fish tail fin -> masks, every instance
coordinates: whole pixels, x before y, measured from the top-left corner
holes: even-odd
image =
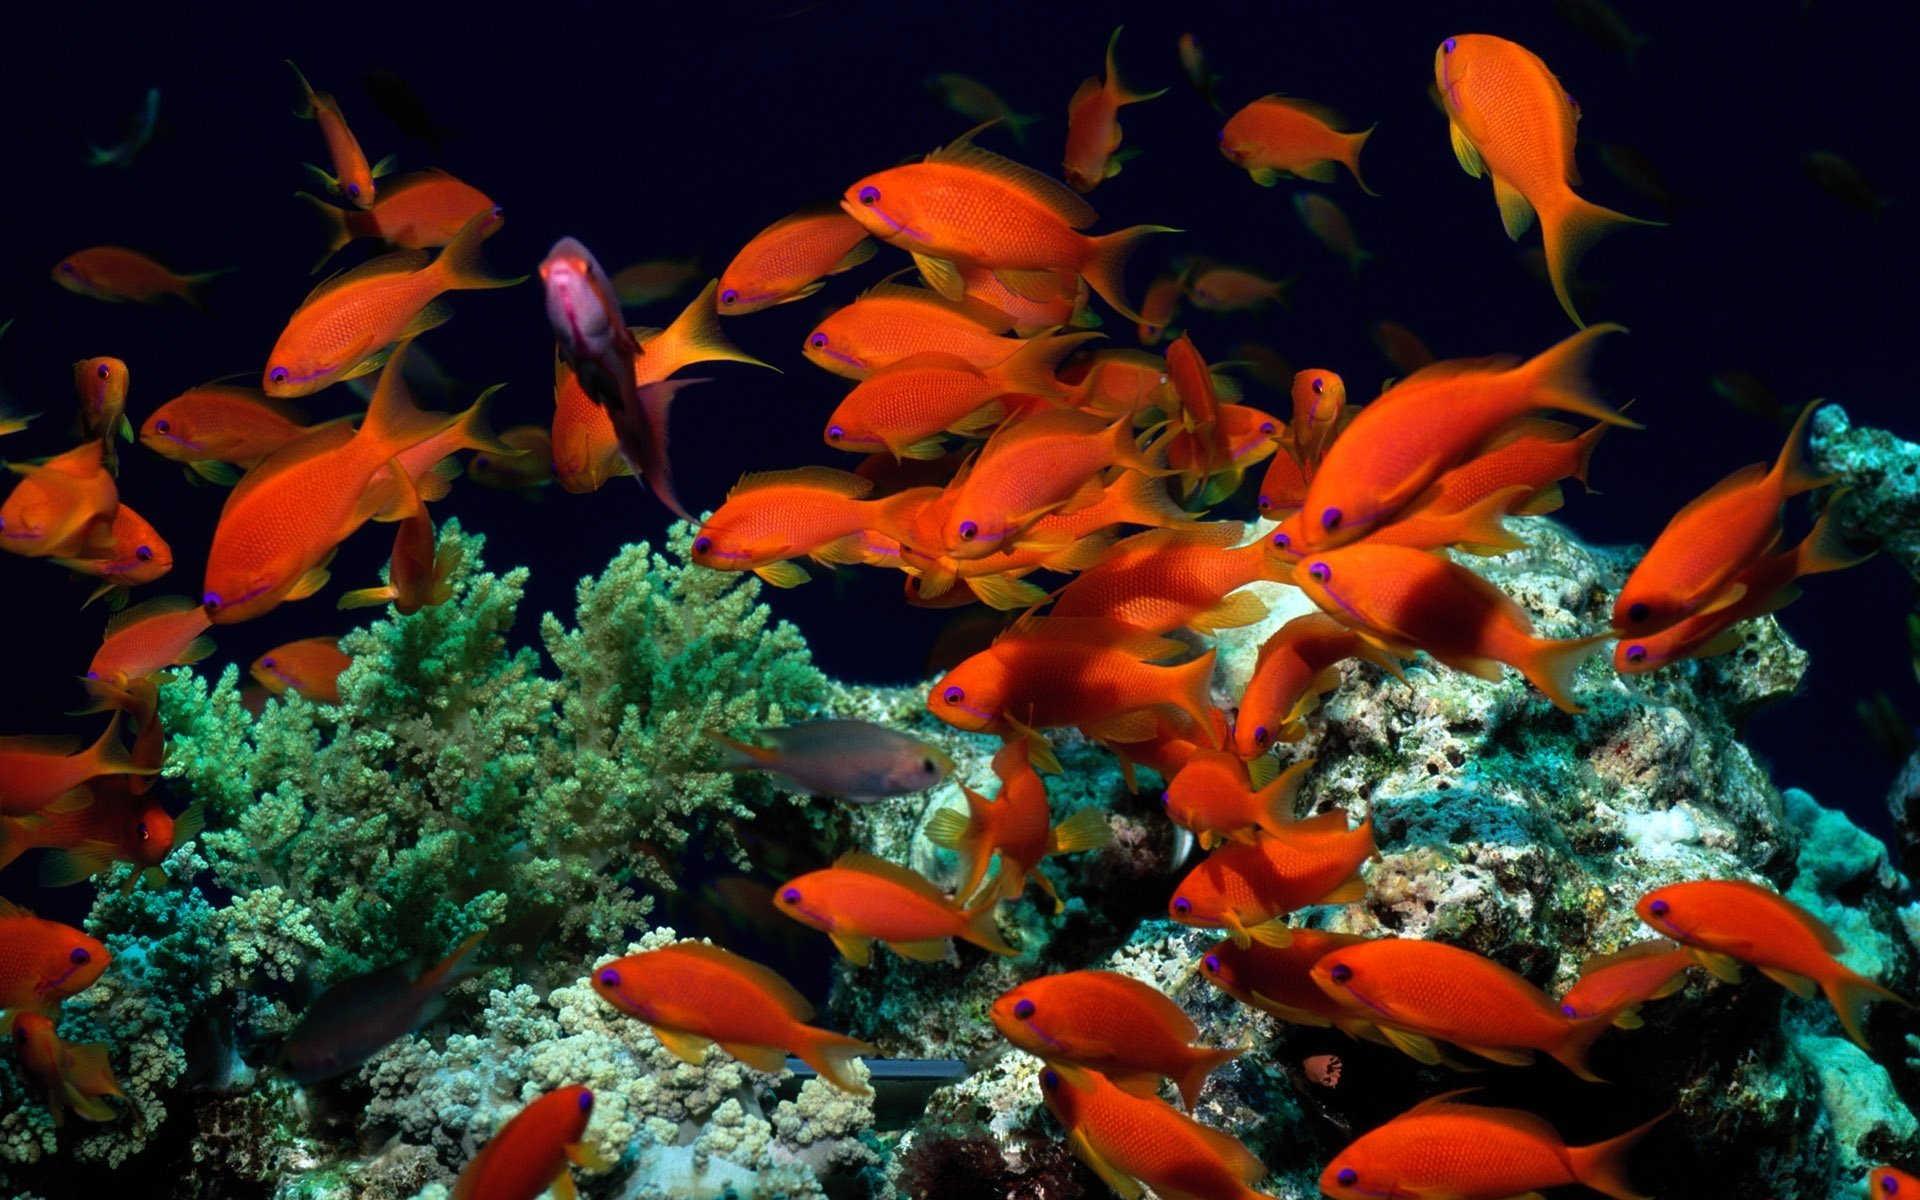
[[[1559,1043],[1549,1049],[1549,1054],[1580,1079],[1590,1082],[1605,1082],[1588,1066],[1587,1057],[1594,1042],[1612,1026],[1611,1014],[1603,1014],[1581,1020],[1569,1021]]]
[[[431,266],[438,274],[445,290],[466,290],[505,287],[523,282],[529,276],[507,277],[494,274],[480,254],[483,241],[500,227],[505,219],[498,206],[481,211],[470,218]]]
[[[871,1095],[871,1088],[853,1078],[848,1070],[853,1059],[864,1056],[879,1056],[876,1046],[850,1037],[811,1027],[802,1026],[803,1039],[794,1048],[794,1055],[814,1068],[821,1078],[843,1091],[857,1095]]]
[[[484,390],[468,408],[455,421],[453,430],[458,440],[458,448],[486,452],[502,456],[511,456],[517,453],[516,448],[500,440],[492,427],[489,419],[490,405],[496,393],[506,385],[496,384]]]
[[[949,807],[937,810],[928,820],[925,830],[926,836],[934,844],[955,853],[961,861],[966,875],[956,893],[963,901],[974,897],[985,876],[993,851],[980,845],[986,833],[985,813],[989,802],[971,789],[961,784],[969,806],[967,815]]]
[[[1117,63],[1117,46],[1123,26],[1115,29],[1107,46],[1105,64],[1105,76],[1106,86],[1112,93],[1116,107],[1152,99],[1164,94],[1168,89],[1164,88],[1144,93],[1130,91],[1120,80]]]
[[[1047,855],[1065,854],[1097,849],[1109,843],[1114,835],[1104,810],[1096,808],[1082,808],[1073,813],[1050,831]]]
[[[417,979],[415,987],[431,994],[437,994],[479,971],[479,964],[473,961],[475,953],[487,936],[486,931],[479,931],[470,935],[455,947],[447,956]]]
[[[732,738],[713,730],[706,730],[705,737],[721,750],[721,760],[716,765],[716,769],[728,771],[750,771],[767,769],[777,757],[777,752],[770,748],[757,746]]]
[[[1585,1146],[1566,1148],[1567,1158],[1575,1178],[1586,1187],[1617,1200],[1650,1200],[1632,1187],[1626,1171],[1626,1160],[1629,1151],[1641,1138],[1671,1113],[1663,1113],[1644,1124],[1608,1140]]]
[[[622,452],[639,481],[653,492],[676,515],[690,522],[698,523],[677,498],[668,457],[668,410],[680,390],[708,380],[698,378],[666,380],[641,386],[636,393],[637,403],[627,410],[611,413]]]
[[[1190,718],[1213,748],[1220,749],[1217,732],[1212,715],[1211,683],[1215,665],[1216,650],[1210,650],[1189,662],[1168,669],[1171,694],[1162,700]]]
[[[690,303],[674,321],[642,350],[643,356],[657,343],[666,349],[671,358],[684,366],[706,361],[732,361],[779,370],[737,348],[724,334],[715,299],[719,284],[716,278]]]
[[[1009,956],[1017,956],[1019,952],[1006,942],[999,931],[995,917],[1000,900],[997,889],[981,906],[963,912],[963,925],[957,936],[994,953]]]
[[[1635,218],[1587,201],[1568,188],[1563,188],[1557,201],[1538,211],[1548,272],[1554,292],[1567,316],[1583,329],[1587,323],[1578,315],[1566,283],[1587,249],[1607,233],[1621,225],[1647,225],[1662,226],[1666,223]]]
[[[349,229],[347,211],[334,206],[307,192],[302,191],[295,194],[309,203],[319,216],[328,238],[328,248],[317,262],[310,273],[318,273],[332,257],[353,240],[354,235]]]
[[[1589,493],[1593,490],[1588,478],[1593,454],[1599,442],[1613,425],[1604,422],[1594,426],[1581,434],[1575,440],[1577,451],[1571,474]]]
[[[1294,806],[1297,793],[1306,774],[1315,764],[1316,759],[1306,758],[1289,765],[1285,770],[1260,789],[1257,798],[1261,801],[1256,820],[1256,827],[1271,835],[1282,835],[1294,821]],[[1263,760],[1271,762],[1270,757]]]
[[[1082,343],[1105,336],[1092,330],[1056,336],[1049,330],[1024,342],[1012,355],[988,370],[987,374],[1005,394],[1025,394],[1057,397],[1065,392],[1053,374],[1058,363]]]
[[[234,268],[219,268],[182,277],[181,298],[198,312],[207,313],[209,310],[205,300],[205,292],[209,284],[216,279],[234,272]]]
[[[1171,227],[1152,225],[1137,225],[1114,233],[1088,239],[1088,256],[1080,271],[1088,285],[1128,321],[1138,324],[1145,321],[1125,300],[1124,266],[1143,238],[1156,233],[1183,232]]]
[[[1187,1064],[1175,1080],[1176,1086],[1181,1095],[1184,1106],[1189,1113],[1195,1112],[1199,1095],[1209,1075],[1215,1070],[1241,1055],[1247,1047],[1216,1048],[1192,1048]]]
[[[1806,433],[1813,414],[1824,404],[1825,400],[1815,399],[1803,408],[1790,431],[1773,468],[1772,475],[1780,483],[1782,496],[1791,496],[1830,484],[1837,479],[1837,475],[1823,475],[1816,472],[1807,458]]]
[[[1376,196],[1380,195],[1369,187],[1362,176],[1359,165],[1360,152],[1377,127],[1377,123],[1364,131],[1346,136],[1345,143],[1341,160],[1353,176],[1356,183],[1367,196]],[[1357,270],[1358,257],[1372,258],[1373,256],[1361,251],[1354,264]]]
[[[1576,673],[1581,663],[1598,651],[1600,644],[1615,635],[1601,634],[1588,637],[1562,640],[1534,639],[1530,643],[1523,663],[1516,663],[1529,680],[1562,711],[1577,714],[1586,710],[1571,697]]]
[[[139,765],[121,739],[122,712],[116,709],[107,727],[88,753],[98,774],[155,774],[159,768]]]
[[[1638,429],[1644,426],[1622,414],[1593,393],[1588,368],[1595,346],[1606,334],[1627,332],[1618,324],[1605,323],[1587,327],[1537,355],[1517,370],[1525,375],[1525,385],[1533,394],[1534,406],[1578,413],[1609,424]]]
[[[1841,968],[1819,983],[1849,1038],[1863,1049],[1869,1048],[1864,1032],[1866,1009],[1870,1003],[1883,1000],[1893,1001],[1913,1010],[1916,1005],[1889,989],[1853,972]]]
[[[1879,550],[1858,551],[1848,545],[1840,529],[1837,517],[1838,506],[1850,489],[1841,489],[1831,497],[1812,530],[1796,548],[1795,578],[1803,576],[1839,570],[1854,566],[1874,556]]]
[[[1156,478],[1136,472],[1128,472],[1109,487],[1119,490],[1115,521],[1159,528],[1186,528],[1200,524],[1175,501],[1165,485]]]

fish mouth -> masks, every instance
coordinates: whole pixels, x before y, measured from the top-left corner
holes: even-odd
[[[1348,602],[1326,583],[1320,583],[1319,588],[1343,610],[1349,614],[1362,625],[1370,627],[1370,623],[1358,609]]]
[[[1342,990],[1368,1009],[1385,1017],[1391,1017],[1389,1009],[1373,1001],[1364,993],[1348,985],[1343,985]],[[1393,1193],[1371,1193],[1382,1195],[1390,1195]]]
[[[277,385],[283,387],[289,384],[304,384],[333,373],[337,368],[337,364],[327,363],[315,368],[312,372],[304,374],[294,374],[290,372],[286,380]]]
[[[81,964],[72,964],[66,971],[39,984],[35,990],[37,996],[46,997],[51,995],[79,970]]]

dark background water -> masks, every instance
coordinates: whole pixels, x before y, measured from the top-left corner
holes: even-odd
[[[313,187],[300,162],[326,162],[318,128],[289,114],[299,97],[286,57],[339,99],[370,158],[396,152],[403,170],[440,164],[504,204],[509,223],[486,249],[499,269],[529,272],[558,235],[581,237],[608,266],[698,253],[712,275],[762,226],[873,171],[943,143],[967,127],[922,87],[936,71],[975,74],[1021,111],[1045,114],[1022,152],[1002,133],[982,140],[1050,171],[1058,162],[1066,98],[1099,64],[1112,24],[1126,22],[1119,58],[1128,84],[1168,95],[1122,113],[1127,143],[1143,153],[1092,195],[1103,231],[1147,221],[1186,229],[1148,244],[1128,273],[1134,299],[1173,253],[1201,253],[1293,280],[1291,308],[1231,318],[1190,313],[1189,328],[1214,358],[1242,339],[1264,340],[1294,363],[1340,370],[1361,400],[1392,372],[1368,334],[1383,317],[1410,326],[1440,357],[1538,351],[1572,331],[1550,294],[1503,235],[1487,184],[1461,174],[1427,92],[1435,44],[1453,32],[1498,32],[1539,52],[1582,105],[1584,195],[1637,216],[1666,215],[1600,166],[1593,143],[1635,147],[1689,200],[1666,229],[1624,229],[1586,256],[1584,316],[1630,326],[1598,359],[1603,388],[1649,427],[1608,437],[1593,468],[1598,495],[1574,495],[1561,517],[1593,542],[1646,542],[1679,505],[1733,468],[1777,454],[1783,430],[1716,397],[1714,372],[1751,371],[1793,407],[1816,395],[1842,402],[1855,419],[1920,437],[1910,392],[1915,171],[1909,150],[1914,17],[1877,4],[1618,5],[1645,44],[1630,64],[1540,3],[1215,5],[1183,16],[1164,6],[794,4],[547,7],[506,18],[475,7],[388,6],[363,12],[199,13],[177,6],[13,14],[0,65],[9,175],[0,261],[0,317],[18,318],[0,345],[0,378],[15,408],[48,414],[0,448],[16,459],[66,448],[73,360],[112,353],[131,364],[133,422],[185,388],[235,371],[257,376],[276,335],[311,284],[320,231],[294,190]],[[1754,719],[1747,734],[1782,786],[1801,786],[1879,830],[1894,764],[1855,719],[1855,701],[1884,690],[1909,723],[1920,706],[1901,624],[1913,586],[1890,561],[1812,582],[1784,623],[1813,656],[1805,694]],[[876,261],[810,300],[727,322],[728,336],[784,373],[723,364],[677,408],[673,433],[682,499],[695,509],[715,506],[740,472],[837,461],[818,431],[847,385],[804,362],[799,345],[817,319],[905,260],[884,248]],[[1173,48],[1188,30],[1207,48],[1228,110],[1274,90],[1319,100],[1378,130],[1362,156],[1373,199],[1344,176],[1327,188],[1377,259],[1356,277],[1309,237],[1292,209],[1290,185],[1262,190],[1216,152],[1217,116],[1184,81]],[[531,642],[541,611],[571,612],[573,586],[627,541],[660,538],[668,514],[627,480],[586,497],[549,490],[537,503],[463,483],[437,512],[488,534],[487,563],[534,569],[517,634]],[[55,566],[0,557],[10,668],[0,694],[0,732],[89,732],[96,720],[67,718],[106,614]],[[768,597],[805,631],[823,668],[849,680],[915,681],[948,615],[908,609],[895,574],[866,570]],[[462,383],[453,405],[503,380],[499,426],[550,418],[551,345],[536,284],[452,296],[456,319],[420,343]],[[101,242],[139,247],[178,269],[234,268],[209,291],[211,312],[104,304],[58,290],[47,274],[62,255]],[[178,468],[133,446],[123,451],[122,496],[159,526],[177,554],[174,574],[144,593],[196,593],[223,490],[188,487]],[[333,596],[374,581],[390,540],[381,526],[344,546],[328,593],[215,634],[218,665],[352,624]],[[453,137],[435,159],[374,108],[359,80],[370,67],[401,72]],[[1844,154],[1895,204],[1875,219],[1850,210],[1808,182],[1798,158],[1819,148]],[[129,172],[84,166],[85,143],[115,141],[150,85],[162,88],[163,133]],[[354,399],[339,387],[303,402],[316,418],[347,411]],[[665,325],[679,299],[633,316]],[[1130,327],[1108,316],[1115,345],[1131,344]],[[373,252],[363,241],[334,261],[346,265]]]

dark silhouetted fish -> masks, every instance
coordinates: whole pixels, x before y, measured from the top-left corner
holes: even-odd
[[[416,976],[406,964],[398,964],[339,982],[317,997],[283,1045],[278,1062],[297,1083],[308,1084],[335,1077],[367,1061],[387,1045],[433,1019],[442,1008],[444,991],[471,973],[470,958],[486,935],[476,932],[437,965]]]

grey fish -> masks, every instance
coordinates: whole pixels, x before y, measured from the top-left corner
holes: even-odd
[[[441,993],[473,972],[468,962],[485,935],[479,932],[464,940],[446,959],[416,977],[401,963],[337,983],[314,1000],[280,1051],[280,1065],[297,1083],[308,1084],[335,1077],[366,1062],[384,1047],[435,1017],[443,1005]]]
[[[866,802],[925,790],[944,780],[954,765],[944,752],[917,739],[888,728],[861,720],[829,719],[761,731],[761,738],[771,745],[755,746],[710,731],[708,735],[722,750],[721,769],[733,771],[766,771],[795,792]]]

